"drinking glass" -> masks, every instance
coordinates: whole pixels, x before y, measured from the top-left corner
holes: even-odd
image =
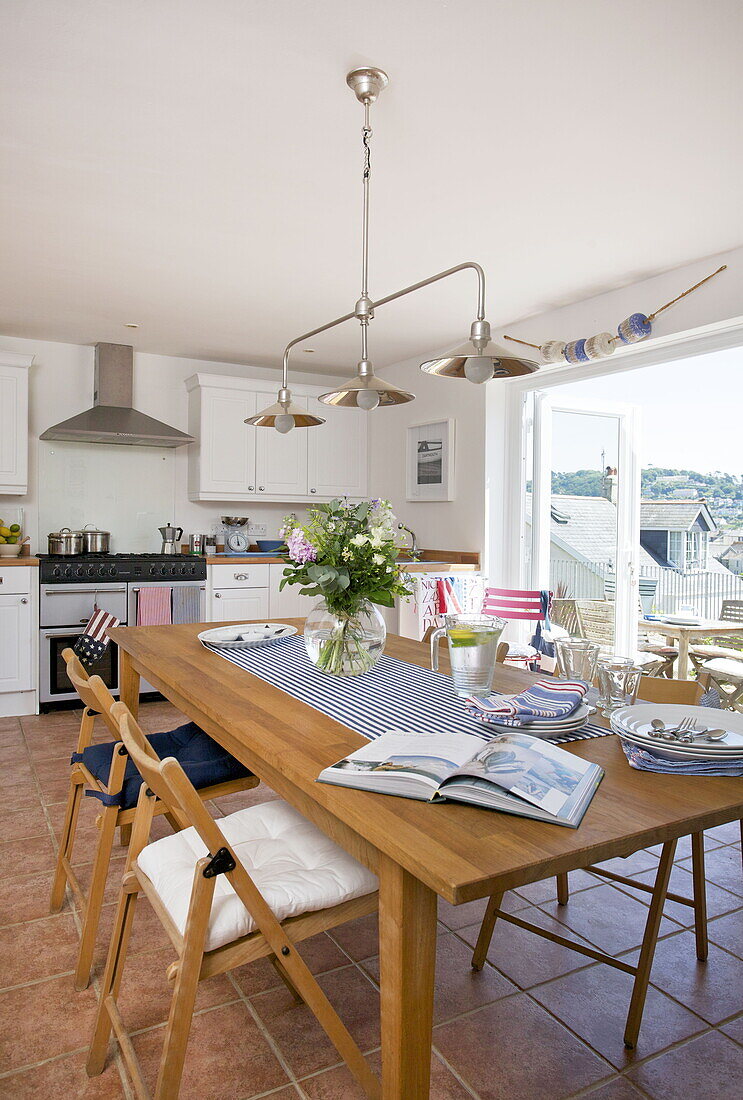
[[[431,666],[434,671],[438,671],[438,642],[446,634],[448,642],[451,674],[455,690],[460,696],[483,695],[490,694],[495,666],[499,639],[507,624],[505,620],[490,615],[445,615],[445,625],[435,630],[431,636]]]
[[[632,658],[618,657],[607,657],[599,660],[598,671],[599,697],[596,704],[606,716],[615,710],[635,702],[642,672],[640,668],[636,667]]]
[[[561,677],[570,680],[580,679],[591,684],[596,674],[596,667],[600,649],[600,645],[581,638],[556,639],[555,647],[558,670]]]

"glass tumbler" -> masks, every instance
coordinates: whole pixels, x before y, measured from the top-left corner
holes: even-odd
[[[600,660],[598,664],[598,675],[599,695],[597,705],[606,717],[613,711],[635,702],[642,672],[640,668],[636,667],[632,658],[616,657],[607,657]]]
[[[555,647],[558,671],[561,678],[572,680],[579,679],[591,684],[596,674],[596,669],[600,648],[599,644],[580,638],[571,638],[555,640]]]

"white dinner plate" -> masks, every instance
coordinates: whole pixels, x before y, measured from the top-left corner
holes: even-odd
[[[743,752],[736,755],[722,757],[718,754],[711,754],[702,749],[695,751],[695,747],[681,744],[676,745],[670,742],[655,741],[652,745],[624,733],[618,733],[621,739],[642,749],[646,749],[662,759],[685,761],[690,763],[703,761],[730,764],[739,763],[743,765]]]
[[[276,622],[274,623],[249,623],[224,627],[214,628],[200,633],[198,637],[202,644],[209,645],[219,649],[232,650],[242,650],[265,645],[296,635],[297,627],[288,624]]]
[[[695,626],[699,626],[703,625],[703,621],[700,617],[695,617],[676,615],[666,615],[659,621],[662,623],[664,622],[670,625]]]
[[[538,719],[515,726],[507,725],[497,720],[499,716],[482,713],[474,715],[480,723],[488,729],[503,733],[508,732],[524,732],[534,736],[553,736],[564,735],[582,728],[595,709],[582,703],[574,713],[562,719]],[[513,698],[504,695],[504,699]]]
[[[686,718],[692,719],[700,729],[722,728],[728,732],[725,741],[713,742],[698,741],[691,747],[679,742],[673,749],[702,746],[714,756],[724,756],[743,753],[743,714],[711,708],[670,704],[643,703],[619,709],[611,715],[611,727],[620,734],[625,733],[651,744],[671,744],[651,737],[651,719],[659,718],[670,728],[675,728]]]

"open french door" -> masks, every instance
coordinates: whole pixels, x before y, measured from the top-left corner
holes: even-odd
[[[603,606],[587,604],[601,619],[606,630],[605,644],[617,654],[633,656],[637,647],[641,470],[639,450],[640,412],[636,406],[580,402],[570,397],[562,398],[558,388],[533,393],[533,423],[532,440],[530,528],[526,532],[530,562],[528,581],[533,588],[550,589],[556,597],[604,601]],[[596,470],[593,481],[581,486],[569,474],[579,469]]]

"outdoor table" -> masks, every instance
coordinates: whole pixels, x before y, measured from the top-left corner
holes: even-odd
[[[136,716],[141,676],[298,810],[379,877],[379,926],[382,1050],[382,1096],[387,1100],[423,1100],[429,1093],[438,895],[455,905],[491,895],[739,819],[743,814],[743,786],[737,778],[690,779],[631,770],[615,735],[567,744],[566,750],[601,765],[607,772],[579,828],[573,829],[454,803],[432,804],[315,783],[319,771],[364,744],[362,736],[201,646],[197,638],[202,625],[117,628],[110,633],[120,650],[120,696]],[[427,668],[429,659],[428,645],[389,635],[386,654]],[[534,681],[533,675],[499,665],[493,686],[511,693]],[[301,628],[304,620],[288,620]]]
[[[669,646],[678,641],[679,654],[676,665],[676,679],[688,679],[689,667],[689,652],[690,642],[695,641],[699,642],[708,637],[724,635],[743,638],[743,626],[738,622],[710,620],[697,625],[684,625],[671,623],[661,619],[649,620],[641,617],[639,624],[643,630],[653,629],[665,636]]]

